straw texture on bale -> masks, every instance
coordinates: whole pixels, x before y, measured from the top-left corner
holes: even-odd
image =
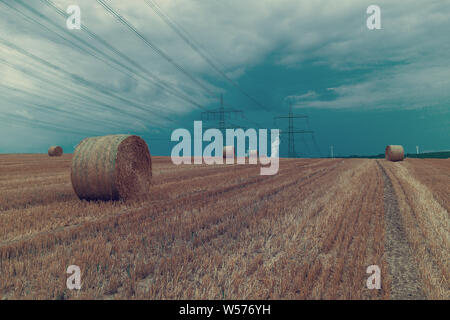
[[[151,156],[147,145],[144,140],[137,136],[133,135],[107,135],[109,136],[93,137],[82,140],[75,150],[72,162],[71,174],[71,178],[73,189],[80,199],[93,200],[113,200],[139,198],[148,195],[151,183],[152,173]]]
[[[223,158],[234,158],[235,152],[234,146],[227,146],[223,147]]]
[[[51,146],[48,150],[48,155],[51,156],[62,156],[63,152],[63,149],[59,146]]]
[[[404,158],[404,150],[402,146],[400,145],[388,145],[385,150],[385,159],[389,161],[402,161]]]

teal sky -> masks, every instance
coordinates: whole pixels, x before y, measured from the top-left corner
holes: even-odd
[[[96,39],[83,30],[67,30],[65,18],[41,0],[27,1],[4,1],[0,6],[0,153],[45,153],[50,145],[61,145],[67,153],[72,152],[75,145],[87,136],[123,133],[136,133],[146,140],[153,155],[169,155],[174,143],[170,141],[170,133],[177,128],[192,129],[193,121],[201,118],[201,112],[219,108],[218,98],[222,93],[226,107],[244,111],[245,118],[230,120],[229,124],[250,128],[287,128],[287,121],[274,122],[273,117],[287,114],[290,102],[295,114],[309,115],[309,128],[313,131],[322,156],[328,156],[332,144],[335,156],[383,154],[386,144],[402,144],[409,153],[415,152],[417,144],[422,152],[450,149],[450,1],[379,1],[375,3],[359,0],[347,1],[211,1],[201,0],[153,1],[216,66],[259,104],[250,99],[215,70],[157,15],[144,0],[122,1],[109,0],[104,1],[122,15],[142,35],[186,72],[181,72],[111,15],[97,1],[50,1],[64,12],[68,5],[77,4],[81,7],[82,24],[97,35]],[[296,151],[299,156],[320,156],[310,136],[296,136]],[[381,30],[369,30],[366,25],[367,7],[376,3],[381,8]],[[149,72],[156,76],[166,89],[147,81]],[[297,129],[308,130],[306,122],[300,119],[293,122]],[[287,139],[281,139],[281,157],[287,154]],[[217,121],[203,125],[217,126]]]

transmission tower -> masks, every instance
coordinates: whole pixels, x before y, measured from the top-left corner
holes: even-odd
[[[227,121],[232,119],[239,120],[244,118],[242,110],[234,109],[224,108],[223,97],[221,94],[220,99],[220,105],[219,109],[205,111],[201,113],[201,117],[202,121],[218,121],[218,128],[224,136],[225,134],[225,130],[227,127],[226,122],[232,127],[241,127],[228,122]],[[210,129],[214,127],[209,127]],[[204,128],[208,129],[208,127]]]
[[[314,131],[306,130],[295,130],[294,125],[294,119],[305,118],[303,119],[308,119],[308,116],[304,115],[294,115],[292,111],[292,106],[290,102],[289,104],[289,114],[286,116],[282,116],[274,117],[274,121],[276,124],[276,120],[281,119],[288,119],[288,129],[286,130],[280,130],[280,134],[287,134],[288,136],[288,158],[292,158],[296,157],[295,144],[295,134],[314,134]]]

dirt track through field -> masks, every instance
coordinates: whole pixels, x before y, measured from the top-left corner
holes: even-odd
[[[385,235],[385,253],[389,268],[388,268],[391,279],[391,299],[397,300],[412,299],[420,300],[427,298],[421,288],[421,284],[416,269],[416,265],[412,256],[412,252],[405,233],[404,226],[398,205],[396,195],[391,181],[382,165],[377,162],[383,174],[384,186],[385,225],[386,230]]]

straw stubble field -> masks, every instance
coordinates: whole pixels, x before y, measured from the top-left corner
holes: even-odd
[[[174,166],[168,158],[152,157],[153,177],[150,199],[145,201],[109,202],[79,201],[70,184],[71,154],[54,159],[43,155],[1,155],[0,160],[0,297],[8,299],[21,298],[56,299],[118,299],[122,298],[155,299],[399,299],[426,298],[449,299],[449,210],[450,162],[446,160],[414,160],[392,163],[381,160],[347,159],[281,159],[279,174],[272,176],[261,176],[256,165]],[[66,270],[69,265],[78,265],[81,269],[82,288],[78,291],[66,289]],[[366,289],[366,267],[377,264],[381,269],[381,290]]]

